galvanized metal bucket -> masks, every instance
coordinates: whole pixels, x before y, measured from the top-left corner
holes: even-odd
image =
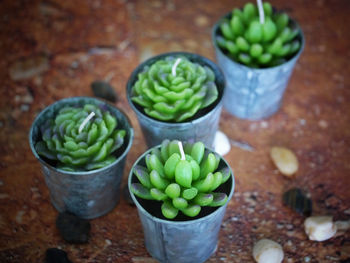
[[[143,228],[146,249],[150,253],[152,257],[163,263],[200,263],[206,261],[215,251],[217,247],[219,230],[229,201],[233,195],[235,184],[234,177],[231,169],[227,162],[222,158],[220,162],[219,169],[226,166],[229,167],[232,175],[228,181],[217,190],[228,194],[228,201],[223,207],[213,208],[203,207],[201,212],[198,216],[191,220],[185,219],[185,217],[180,218],[175,221],[168,220],[161,215],[161,203],[157,201],[144,200],[137,197],[130,191],[130,184],[137,182],[137,178],[133,174],[133,169],[135,165],[140,165],[145,166],[145,156],[152,150],[149,150],[139,157],[132,168],[129,175],[128,184],[130,193],[133,200],[136,205]]]
[[[301,47],[297,54],[285,63],[275,67],[259,69],[251,68],[234,61],[225,54],[216,44],[215,37],[218,33],[219,27],[221,20],[213,26],[212,35],[212,39],[216,54],[217,61],[225,76],[227,87],[224,96],[223,104],[225,109],[230,113],[235,116],[243,119],[256,120],[267,118],[277,112],[281,105],[284,93],[297,60],[302,52],[304,47],[304,37],[302,31],[299,37],[301,43]],[[226,18],[230,17],[231,13],[223,17]],[[292,22],[297,26],[296,22],[293,19]]]
[[[59,212],[68,211],[82,218],[90,219],[98,217],[107,213],[112,210],[119,201],[120,193],[120,185],[122,178],[126,157],[132,144],[134,132],[129,120],[124,113],[111,105],[98,99],[86,97],[74,97],[60,100],[44,109],[36,118],[31,127],[29,135],[29,141],[31,149],[34,155],[40,162],[46,183],[49,189],[52,204]],[[119,156],[116,161],[106,167],[90,171],[78,172],[70,172],[58,169],[45,161],[36,151],[34,147],[36,142],[41,138],[40,126],[43,122],[49,118],[54,118],[58,110],[64,106],[84,105],[88,103],[98,105],[103,104],[117,119],[119,127],[126,130],[126,135],[124,144],[115,154]]]
[[[127,98],[129,103],[136,114],[148,147],[151,147],[160,144],[165,139],[177,139],[190,142],[201,141],[208,146],[212,148],[215,134],[218,128],[219,120],[222,108],[222,101],[225,85],[224,75],[215,63],[206,58],[196,54],[181,52],[171,52],[156,56],[147,60],[138,66],[132,73],[127,84]],[[170,56],[177,56],[180,55],[187,57],[191,61],[203,65],[205,65],[212,69],[215,75],[215,82],[219,92],[219,96],[216,102],[203,111],[201,115],[189,121],[178,123],[165,122],[157,120],[145,114],[144,110],[139,106],[135,104],[131,101],[132,88],[137,79],[139,73],[143,70],[145,66],[153,64],[158,60]]]

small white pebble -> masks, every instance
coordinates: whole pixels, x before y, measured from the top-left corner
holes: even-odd
[[[274,146],[276,147],[272,147],[270,151],[270,155],[274,163],[278,169],[283,175],[290,176],[294,174],[298,170],[299,164],[296,155],[290,150],[284,147],[280,147]]]
[[[223,156],[229,152],[231,148],[230,142],[228,138],[223,132],[219,131],[217,131],[215,135],[214,142],[214,148],[216,152]]]
[[[337,231],[337,226],[333,223],[332,216],[311,216],[306,219],[304,223],[305,231],[308,236],[310,240],[319,241],[323,241],[329,239],[333,237]]]
[[[254,245],[253,250],[253,256],[257,263],[266,263],[268,262],[271,263],[278,263],[282,262],[284,255],[283,250],[281,245],[276,242],[272,240],[266,239],[261,239]]]

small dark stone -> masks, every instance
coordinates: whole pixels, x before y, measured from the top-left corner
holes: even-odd
[[[70,243],[88,243],[90,228],[91,228],[90,223],[88,220],[82,219],[68,212],[64,212],[59,214],[56,221],[56,225],[58,229],[64,240]]]
[[[284,193],[282,198],[283,200],[284,205],[288,206],[300,214],[306,216],[310,216],[312,212],[312,202],[310,198],[306,197],[305,193],[300,189],[298,188],[293,188]]]
[[[128,185],[126,184],[123,189],[123,197],[127,202],[127,203],[131,205],[135,205],[131,197],[128,187]]]
[[[66,252],[63,250],[56,248],[50,248],[46,250],[45,263],[73,263],[69,259]]]
[[[117,95],[115,91],[111,85],[107,82],[103,81],[95,81],[91,83],[91,88],[93,92],[94,96],[105,99],[106,100],[115,103],[117,100]]]

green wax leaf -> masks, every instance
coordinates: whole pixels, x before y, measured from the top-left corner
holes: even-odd
[[[130,189],[132,193],[140,198],[148,200],[154,200],[150,193],[150,190],[145,187],[139,183],[134,183],[130,185]]]
[[[169,143],[168,148],[168,153],[170,157],[173,153],[178,153],[180,156],[180,152],[178,144],[179,141],[177,140],[173,140]]]
[[[266,43],[272,40],[276,36],[277,32],[277,28],[274,22],[270,19],[266,19],[264,24],[262,25],[263,41]]]
[[[189,88],[187,88],[180,92],[169,91],[164,93],[163,95],[164,97],[165,98],[170,101],[173,102],[180,100],[186,99],[190,97],[193,93],[193,90]]]
[[[288,15],[285,13],[281,13],[283,14],[277,14],[275,20],[275,21],[277,28],[278,32],[282,32],[283,29],[288,25],[289,19]]]
[[[110,156],[105,159],[101,161],[97,162],[93,162],[89,163],[85,166],[86,170],[92,170],[102,168],[107,166],[113,163],[116,159],[114,156]]]
[[[131,98],[132,101],[138,104],[143,107],[151,108],[152,106],[152,102],[151,100],[140,95],[141,96],[135,96]]]
[[[213,153],[209,153],[207,157],[200,166],[201,170],[200,174],[200,178],[203,178],[207,176],[207,174],[211,173],[215,170],[217,161],[216,160],[215,155]]]
[[[178,209],[183,209],[187,207],[188,205],[188,203],[186,199],[179,197],[177,197],[173,199],[172,202],[173,206]]]
[[[273,9],[270,3],[266,2],[263,3],[263,8],[265,16],[266,17],[271,17],[273,13]]]
[[[190,88],[191,84],[189,81],[185,81],[181,83],[176,85],[172,85],[170,86],[170,90],[174,91],[175,92],[181,92],[186,89]]]
[[[76,151],[78,149],[78,145],[73,141],[68,141],[64,143],[64,148],[65,148],[70,151]]]
[[[197,195],[198,191],[196,188],[192,187],[184,190],[183,191],[181,196],[187,200],[191,200],[192,199]]]
[[[161,154],[163,163],[165,163],[168,159],[169,158],[168,151],[168,146],[170,142],[170,140],[166,139],[162,141],[161,146]]]
[[[197,142],[193,144],[191,152],[191,155],[195,161],[199,164],[200,164],[203,158],[205,150],[205,145],[201,142]]]
[[[249,24],[252,20],[253,18],[257,17],[257,9],[255,5],[251,3],[246,3],[243,9],[243,18],[245,22],[245,24]]]
[[[177,153],[173,153],[165,163],[164,166],[164,170],[165,174],[168,179],[173,179],[175,175],[175,170],[177,165],[180,161],[181,158],[179,154]]]
[[[268,63],[272,60],[272,55],[270,53],[266,53],[264,54],[263,54],[260,56],[258,58],[259,63],[263,64],[267,64]]]
[[[238,36],[242,36],[245,28],[244,29],[244,24],[240,17],[236,15],[233,15],[230,22],[231,28],[233,32],[233,33],[236,37]]]
[[[196,101],[193,106],[185,112],[178,116],[175,120],[176,122],[180,122],[185,120],[191,117],[197,113],[197,111],[201,108],[202,102],[200,101]]]
[[[181,210],[186,216],[193,217],[197,216],[200,212],[201,210],[201,206],[193,204],[192,204],[190,205],[189,205],[185,208]]]
[[[165,200],[167,201],[164,201],[161,207],[161,209],[163,216],[169,219],[172,219],[176,217],[178,213],[178,209],[174,208],[170,201]]]
[[[200,107],[201,108],[202,108],[206,107],[210,105],[215,101],[217,100],[218,96],[218,91],[216,86],[214,82],[208,82],[202,86],[206,87],[207,91],[205,96]]]
[[[249,51],[250,47],[250,46],[246,39],[242,37],[238,37],[236,40],[236,44],[238,48],[242,51],[246,51],[245,52]]]
[[[44,141],[40,141],[35,144],[35,149],[38,154],[43,156],[51,160],[55,160],[57,159],[55,154],[48,150],[48,149]]]
[[[209,206],[216,207],[225,205],[228,199],[227,195],[224,193],[212,193],[213,197],[213,201],[209,204]]]
[[[214,180],[214,177],[212,173],[209,173],[204,179],[196,181],[193,183],[193,187],[198,188],[196,189],[200,192],[208,192],[211,188],[213,184]]]
[[[263,33],[262,26],[259,21],[252,21],[248,29],[248,39],[250,43],[259,43],[261,40],[263,36]]]
[[[194,204],[196,204],[202,206],[207,206],[212,203],[213,199],[213,195],[212,194],[204,193],[199,193],[193,200]]]
[[[234,40],[234,35],[231,29],[229,22],[226,20],[224,20],[220,25],[220,29],[222,33],[225,38],[230,40]]]
[[[283,43],[281,39],[278,36],[268,48],[268,52],[272,54],[273,55],[278,54],[279,52],[282,48]]]
[[[194,160],[191,160],[190,163],[192,170],[192,179],[193,181],[197,180],[200,176],[200,167],[198,163]]]
[[[190,188],[191,187],[192,179],[192,168],[189,162],[185,160],[180,160],[176,166],[175,173],[175,182],[184,187]]]
[[[281,32],[279,35],[280,39],[281,39],[282,43],[286,43],[287,42],[289,38],[292,33],[292,31],[287,25]]]
[[[219,187],[222,183],[223,179],[223,176],[221,172],[217,172],[213,174],[214,179],[213,182],[213,183],[209,191],[213,191]]]
[[[250,50],[250,55],[255,58],[256,58],[262,55],[263,51],[263,47],[259,44],[252,44]]]
[[[151,169],[152,170],[156,170],[161,177],[164,177],[165,175],[164,171],[164,167],[162,163],[158,157],[158,156],[154,154],[150,154],[152,155],[149,158],[149,162]]]
[[[157,82],[159,81],[155,81],[153,82],[154,84],[153,86],[155,91],[158,95],[162,95],[164,93],[169,91],[169,89],[165,88],[167,87],[162,86]]]
[[[164,121],[168,121],[174,118],[174,114],[170,114],[162,112],[159,112],[154,110],[150,110],[146,108],[144,109],[146,114],[156,119]]]
[[[105,123],[108,130],[108,135],[112,134],[112,133],[116,127],[117,126],[117,122],[116,118],[112,116],[112,115],[108,113],[104,113],[103,118]]]
[[[240,53],[238,57],[238,60],[242,63],[248,65],[250,64],[252,60],[250,56],[248,54],[244,53]]]
[[[162,200],[166,200],[168,197],[165,193],[160,190],[156,188],[152,188],[151,190],[150,188],[150,193],[152,197],[156,200],[160,201]]]
[[[294,40],[291,44],[291,46],[290,53],[288,54],[293,54],[297,52],[300,48],[300,42],[298,40]]]
[[[137,177],[141,184],[145,187],[149,189],[153,187],[152,186],[150,179],[150,176],[147,169],[141,166],[137,165],[136,165],[133,170],[133,172]]]
[[[150,180],[153,186],[159,189],[159,190],[163,190],[169,185],[169,181],[166,179],[160,176],[158,172],[156,170],[152,170],[150,174]]]
[[[180,196],[181,188],[178,184],[174,183],[172,183],[168,185],[165,190],[165,194],[170,198],[172,198],[170,199],[176,198]]]
[[[168,114],[172,114],[176,113],[179,109],[180,108],[185,104],[186,100],[182,99],[183,100],[178,100],[171,104],[164,102],[155,103],[153,106],[155,110],[156,110],[159,112]]]
[[[224,167],[224,168],[220,170],[220,172],[222,175],[222,180],[221,184],[224,184],[231,176],[230,170],[229,167]]]
[[[172,86],[176,86],[181,84],[185,82],[185,78],[184,78],[181,76],[176,76],[172,81],[172,83],[171,81]],[[171,88],[172,90],[172,87]]]

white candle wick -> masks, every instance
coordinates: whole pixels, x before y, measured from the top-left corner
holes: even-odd
[[[183,149],[182,142],[180,141],[178,141],[178,144],[181,156],[181,160],[185,160],[186,158],[185,159],[185,154]]]
[[[265,23],[265,18],[263,6],[262,0],[257,0],[257,4],[259,13],[260,23],[263,24]]]
[[[89,121],[91,119],[95,116],[95,113],[93,112],[91,112],[84,120],[81,124],[78,131],[80,134],[81,132],[84,128],[85,126]]]
[[[172,74],[175,78],[176,74],[176,69],[178,65],[181,61],[181,58],[178,58],[175,62],[172,68]]]

